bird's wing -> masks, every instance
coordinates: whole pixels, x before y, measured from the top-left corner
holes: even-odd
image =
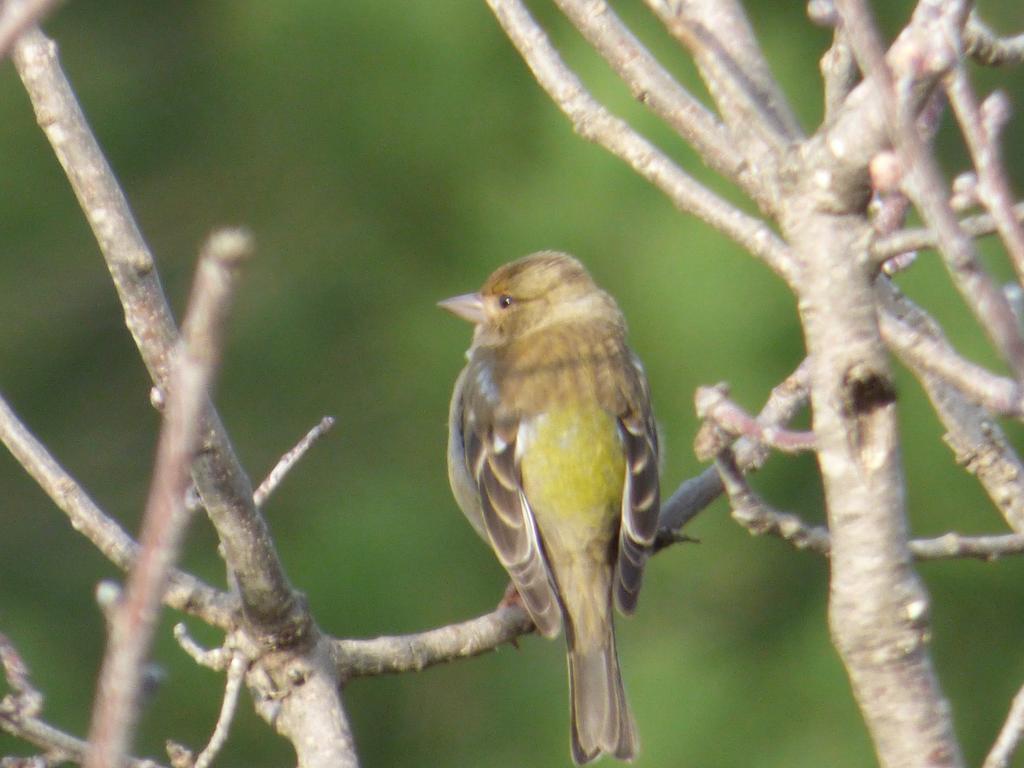
[[[534,517],[522,489],[521,478],[515,458],[516,432],[511,429],[502,430],[493,425],[481,429],[469,416],[463,430],[467,466],[479,490],[483,522],[492,546],[499,560],[509,573],[539,633],[547,637],[557,635],[561,627],[561,610],[552,582],[547,562],[540,542]]]
[[[658,442],[657,430],[649,406],[649,394],[642,368],[636,363],[642,397],[640,403],[619,416],[619,425],[626,461],[615,585],[615,599],[619,610],[626,614],[632,613],[636,606],[644,568],[656,535],[660,508]]]

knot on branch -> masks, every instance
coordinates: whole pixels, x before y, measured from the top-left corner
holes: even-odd
[[[866,364],[857,364],[847,371],[843,379],[843,410],[849,417],[866,417],[877,409],[895,403],[897,396],[895,387],[888,374],[874,370]]]

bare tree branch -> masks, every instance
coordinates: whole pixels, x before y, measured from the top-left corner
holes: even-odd
[[[914,311],[904,298],[899,312],[882,312],[879,316],[879,326],[886,343],[913,369],[927,371],[960,390],[967,396],[995,413],[1020,418],[1024,413],[1024,392],[1014,380],[991,373],[983,368],[960,357],[933,323],[926,324],[920,310]],[[891,292],[886,300],[895,301]]]
[[[870,108],[859,114],[858,88],[850,96],[835,126],[805,148],[800,176],[806,180],[785,219],[784,233],[796,257],[806,266],[798,303],[811,363],[811,397],[818,451],[831,535],[829,618],[833,641],[843,661],[882,766],[959,767],[963,763],[946,702],[928,651],[928,597],[912,565],[906,517],[905,481],[900,456],[893,379],[875,315],[875,301],[866,251],[874,232],[863,214],[865,200],[856,187],[857,176],[866,172],[870,156],[860,169],[838,165],[834,129],[846,119],[848,129],[861,117],[865,133],[873,131],[877,114]],[[861,68],[872,78],[885,61],[866,10],[857,0],[836,3]],[[833,175],[849,171],[853,184],[834,185]],[[911,118],[909,131],[917,131]]]
[[[1015,754],[1024,735],[1024,687],[1018,691],[1014,698],[1005,722],[992,748],[983,763],[982,768],[1007,768]]]
[[[828,557],[831,553],[831,537],[826,527],[809,524],[797,515],[779,511],[771,507],[751,489],[743,473],[738,467],[731,449],[725,449],[716,460],[716,467],[720,473],[730,501],[733,518],[753,534],[777,537],[793,545],[796,549],[812,551]],[[1014,534],[983,536],[966,536],[956,533],[948,533],[932,539],[912,539],[908,545],[915,560],[975,559],[993,561],[1005,556],[1024,554],[1024,535]]]
[[[964,383],[974,387],[988,379],[1006,393],[1016,393],[1018,414],[1022,395],[1013,380],[1000,379],[958,357],[944,336],[937,322],[902,294],[889,281],[879,280],[876,285],[883,311],[880,320],[881,330],[887,342],[919,379],[947,431],[946,439],[959,463],[976,476],[1011,528],[1019,533],[1024,533],[1024,465],[996,422],[985,408],[986,402],[973,397],[977,389],[963,390],[956,385]],[[935,364],[944,374],[936,374]]]
[[[979,19],[976,12],[972,10],[963,33],[963,40],[966,54],[981,64],[989,66],[998,66],[1024,63],[1024,34],[1008,37],[999,37]]]
[[[280,484],[291,469],[302,458],[312,445],[334,426],[334,418],[326,415],[318,424],[308,431],[298,444],[282,456],[275,466],[254,493],[254,502],[257,508],[261,507]]]
[[[772,509],[751,489],[730,448],[725,448],[716,458],[715,465],[729,499],[733,518],[753,534],[776,536],[788,542],[798,549],[806,549],[828,555],[831,545],[828,531],[825,527],[808,525],[796,515],[782,513]]]
[[[419,671],[428,667],[493,651],[503,644],[514,643],[518,637],[533,631],[533,624],[523,609],[515,605],[503,605],[492,612],[474,619],[411,635],[375,638],[370,640],[334,639],[331,646],[333,659],[342,680],[363,676]]]
[[[177,339],[177,331],[150,252],[141,235],[122,192],[91,131],[57,59],[56,45],[36,29],[23,33],[14,50],[14,63],[32,102],[39,123],[53,147],[95,235],[124,309],[126,322],[153,381],[162,391],[167,389],[170,357]],[[246,618],[267,635],[278,635],[277,640],[300,637],[308,630],[309,616],[289,585],[263,519],[256,513],[250,481],[239,462],[213,405],[206,404],[201,449],[191,470],[208,514],[223,544],[226,560],[238,583]]]
[[[98,685],[90,731],[90,749],[85,764],[86,768],[102,768],[119,765],[128,749],[138,711],[141,671],[157,621],[159,600],[168,573],[176,559],[181,539],[189,519],[185,498],[193,456],[199,445],[203,411],[221,354],[225,326],[239,264],[251,254],[252,246],[250,235],[237,229],[214,232],[203,248],[185,322],[182,340],[172,365],[168,401],[158,446],[153,478],[143,520],[139,555],[132,569],[124,595],[115,612]]]
[[[878,237],[871,245],[872,255],[879,264],[892,257],[906,252],[938,247],[938,238],[932,230],[925,228],[914,228],[895,232]],[[959,227],[967,235],[974,238],[992,234],[998,230],[992,214],[985,213],[966,217],[959,221]],[[1024,222],[1024,203],[1018,203],[1013,206],[1013,216],[1019,222]]]
[[[861,74],[855,58],[841,26],[835,26],[832,45],[820,60],[819,66],[822,76],[825,94],[825,124],[829,124],[833,121],[850,94],[861,79]]]
[[[354,741],[341,699],[338,675],[334,665],[330,639],[317,634],[309,651],[300,656],[289,654],[269,654],[250,668],[247,683],[258,713],[292,744],[297,754],[299,768],[357,768],[358,764]]]
[[[106,515],[21,422],[5,400],[0,396],[0,438],[13,455],[42,489],[67,516],[73,528],[84,535],[117,567],[126,571],[132,567],[138,556],[139,546],[116,522]],[[237,603],[232,597],[213,588],[191,575],[172,568],[162,600],[169,606],[196,616],[226,631],[233,626]]]
[[[54,762],[84,762],[88,746],[86,742],[70,735],[48,724],[39,718],[43,702],[43,695],[32,684],[27,666],[15,647],[5,635],[0,634],[0,663],[11,691],[0,702],[0,728],[13,736],[24,740],[46,751],[48,757],[56,758]],[[155,761],[127,757],[123,764],[128,768],[162,768]]]
[[[733,0],[691,0],[685,3],[673,3],[666,0],[647,0],[647,4],[677,40],[691,52],[719,110],[745,158],[767,176],[773,176],[777,170],[781,152],[789,143],[802,138],[803,133],[780,87],[773,77],[741,4]]]
[[[937,235],[939,248],[955,285],[1019,380],[1024,378],[1024,338],[1004,293],[981,265],[971,240],[960,228],[944,192],[946,186],[937,164],[915,127],[914,101],[908,97],[912,85],[928,74],[917,71],[891,72],[868,9],[862,0],[842,0],[838,4],[855,52],[869,76],[866,82],[873,87],[884,110],[885,120],[907,176],[908,193],[929,226]],[[961,29],[968,10],[964,2],[948,2],[939,11],[927,4],[920,5],[911,24],[901,35],[913,49],[897,59],[907,68],[928,61],[936,76],[943,62],[952,62],[957,53],[950,47],[949,32]],[[901,81],[902,97],[896,90],[896,80]]]
[[[343,768],[357,764],[354,745],[328,652],[301,596],[290,588],[263,519],[256,510],[250,481],[239,463],[216,412],[207,401],[203,417],[204,433],[191,472],[209,517],[216,528],[232,578],[239,588],[244,617],[263,653],[246,678],[260,714],[293,743],[301,768]],[[93,136],[57,61],[55,45],[35,29],[19,38],[14,59],[42,126],[69,178],[97,238],[125,310],[127,323],[154,382],[162,392],[167,390],[169,363],[177,334],[149,252],[141,238],[122,193]]]
[[[967,536],[956,533],[948,533],[932,539],[915,539],[910,542],[910,548],[916,559],[923,560],[933,560],[969,558],[992,561],[1004,556],[1024,554],[1024,534],[1009,534],[982,536]]]
[[[710,111],[672,77],[622,22],[609,5],[601,0],[556,0],[559,7],[590,43],[615,70],[629,87],[634,96],[661,118],[700,153],[705,162],[727,178],[739,183],[756,199],[768,206],[770,200],[761,195],[764,186],[735,148],[725,127]]]
[[[1016,217],[1013,208],[1014,199],[1005,171],[999,146],[999,134],[1010,109],[1003,94],[993,93],[980,106],[969,82],[966,68],[959,62],[945,78],[945,88],[974,163],[978,178],[977,188],[979,199],[992,216],[1019,279],[1024,281],[1024,227]]]
[[[763,445],[785,453],[800,453],[814,450],[814,433],[789,430],[774,424],[764,425],[760,420],[750,416],[738,405],[728,398],[728,389],[723,383],[712,387],[698,387],[695,396],[696,415],[711,429],[702,428],[695,440],[695,451],[699,460],[704,461],[714,458],[724,449],[723,440],[730,442],[737,437],[745,437]]]
[[[6,58],[16,39],[24,32],[38,23],[53,10],[60,0],[3,0],[0,4],[0,60]]]
[[[199,665],[217,671],[225,671],[235,654],[227,642],[221,647],[210,649],[205,649],[188,634],[188,630],[184,623],[178,622],[173,629],[173,636],[183,650]]]
[[[226,742],[234,716],[245,675],[248,665],[248,661],[242,653],[236,652],[232,657],[227,669],[227,680],[221,710],[213,733],[207,745],[197,757],[194,764],[194,768],[208,768],[221,750]]]
[[[788,283],[796,279],[796,269],[785,245],[765,223],[742,212],[710,191],[680,169],[664,154],[593,98],[576,75],[567,67],[543,31],[534,20],[520,0],[488,0],[488,4],[506,33],[546,92],[571,121],[575,130],[584,138],[600,145],[629,164],[636,172],[659,188],[681,211],[694,214],[739,243],[761,259]]]
[[[683,482],[663,505],[659,517],[659,529],[658,540],[661,546],[671,542],[673,538],[688,522],[720,496],[724,489],[718,470],[712,466],[700,474]],[[774,388],[767,402],[757,417],[757,422],[766,427],[785,425],[807,402],[809,382],[809,363],[805,360],[784,381]],[[759,469],[769,457],[769,449],[763,444],[745,437],[737,440],[733,447],[739,465],[745,473]]]

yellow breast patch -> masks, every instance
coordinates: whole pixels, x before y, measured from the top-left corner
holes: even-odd
[[[554,519],[602,529],[615,523],[619,515],[625,468],[625,460],[615,418],[595,403],[576,402],[552,409],[532,419],[520,429],[518,450],[522,452],[520,465],[526,496],[542,529],[546,519]]]

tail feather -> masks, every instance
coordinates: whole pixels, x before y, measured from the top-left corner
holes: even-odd
[[[609,622],[607,635],[604,642],[588,649],[570,646],[568,657],[571,706],[572,748],[573,759],[577,765],[582,765],[604,754],[609,754],[621,760],[632,760],[638,752],[638,741],[634,721],[627,702],[617,659],[613,630]]]

